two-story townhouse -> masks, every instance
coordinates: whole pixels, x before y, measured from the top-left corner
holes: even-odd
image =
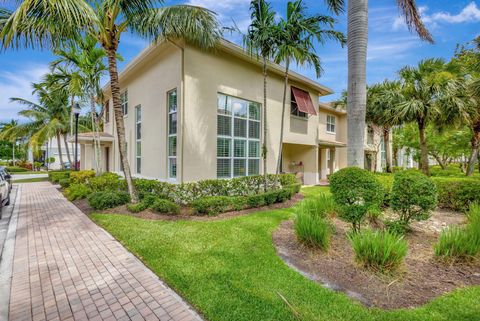
[[[269,63],[267,98],[267,135],[263,138],[263,76],[260,62],[232,43],[222,40],[215,50],[203,51],[191,45],[183,43],[163,42],[149,46],[132,61],[126,67],[119,75],[126,136],[127,155],[134,176],[158,179],[177,183],[216,178],[227,178],[264,173],[261,144],[265,138],[267,145],[267,173],[274,173],[279,152],[279,147],[284,81],[284,68],[274,63]],[[282,157],[282,171],[297,173],[305,184],[315,184],[339,168],[346,166],[346,112],[323,104],[319,104],[319,97],[331,94],[332,90],[293,71],[289,78],[287,97],[288,105],[284,120],[284,133]],[[104,88],[104,131],[101,135],[101,154],[104,170],[121,172],[111,96],[108,83]],[[93,155],[92,134],[86,133],[78,136],[81,147],[81,169],[93,168]]]

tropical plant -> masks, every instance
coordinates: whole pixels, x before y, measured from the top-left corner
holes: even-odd
[[[12,152],[11,154],[13,163],[13,166],[15,166],[16,159],[15,154],[15,146],[18,138],[17,135],[16,130],[18,126],[18,121],[13,119],[9,122],[5,123],[0,123],[0,140],[4,140],[10,143]]]
[[[312,66],[315,70],[317,77],[320,77],[322,71],[320,61],[313,44],[315,40],[322,44],[328,39],[336,40],[343,46],[346,40],[343,34],[332,29],[334,25],[335,21],[332,17],[323,15],[308,15],[307,8],[301,0],[297,0],[292,2],[288,2],[287,7],[286,19],[282,18],[278,24],[277,43],[277,48],[274,59],[276,63],[285,63],[284,83],[279,148],[276,170],[276,174],[279,174],[282,156],[284,128],[284,121],[286,109],[286,100],[290,67],[290,63],[294,62],[298,65],[302,65]]]
[[[364,164],[364,140],[366,109],[366,63],[368,28],[368,0],[350,0],[348,3],[347,27],[348,65],[348,85],[347,89],[348,95],[347,101],[348,106],[347,123],[348,128],[347,147],[347,162],[348,166],[355,166],[363,168]],[[397,0],[397,4],[405,19],[407,25],[410,29],[414,29],[421,39],[430,42],[434,41],[422,22],[414,0]],[[343,10],[344,0],[329,0],[330,5],[339,10]]]
[[[294,228],[298,239],[303,243],[310,246],[314,246],[319,248],[323,250],[327,250],[329,245],[333,227],[327,220],[326,218],[319,215],[315,215],[301,207],[296,209],[296,216],[294,222]]]
[[[250,4],[251,18],[251,22],[248,28],[248,32],[244,37],[244,43],[249,54],[253,56],[260,57],[262,60],[263,86],[263,137],[262,152],[264,181],[264,190],[267,191],[267,104],[267,92],[268,60],[274,56],[276,50],[278,29],[275,22],[275,13],[272,9],[270,4],[264,0],[252,0]]]
[[[213,12],[196,6],[184,5],[163,6],[164,0],[138,0],[130,1],[96,0],[92,1],[80,0],[61,1],[43,0],[30,0],[21,2],[8,20],[0,34],[0,40],[4,47],[52,46],[57,49],[66,40],[79,38],[81,34],[88,34],[96,38],[107,54],[110,79],[109,85],[112,98],[115,122],[121,163],[131,198],[134,203],[138,201],[137,195],[132,180],[129,162],[126,156],[125,132],[120,97],[120,92],[117,63],[117,51],[121,36],[127,30],[148,39],[174,41],[178,39],[183,39],[187,42],[196,44],[201,48],[209,48],[214,46],[218,41],[220,34],[218,23]]]

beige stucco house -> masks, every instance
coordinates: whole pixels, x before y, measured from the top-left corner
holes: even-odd
[[[283,88],[284,80],[282,67],[273,63],[269,65],[267,113],[267,136],[263,138],[263,77],[260,63],[248,55],[239,47],[223,39],[215,51],[202,51],[188,44],[165,42],[150,46],[137,56],[119,75],[127,145],[127,152],[133,175],[180,183],[204,179],[225,178],[264,173],[261,158],[261,146],[264,138],[267,143],[267,173],[274,173],[279,152],[279,146]],[[346,112],[326,104],[319,104],[319,97],[333,93],[330,89],[297,73],[291,72],[287,96],[288,108],[285,118],[282,160],[282,172],[295,172],[307,184],[316,184],[336,170],[346,166]],[[104,89],[104,132],[101,137],[102,145],[102,162],[104,170],[120,172],[121,168],[116,138],[113,109],[108,84]],[[81,148],[81,169],[93,168],[93,154],[92,135],[86,134],[79,137]]]

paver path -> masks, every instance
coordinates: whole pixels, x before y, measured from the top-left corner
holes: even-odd
[[[11,321],[22,320],[187,320],[202,320],[173,291],[168,288],[149,270],[137,259],[101,228],[96,225],[76,207],[65,199],[49,182],[19,184],[20,203],[13,268],[9,316]]]

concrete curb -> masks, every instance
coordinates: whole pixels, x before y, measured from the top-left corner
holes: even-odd
[[[0,320],[8,321],[11,283],[13,268],[13,263],[15,248],[15,244],[19,212],[21,192],[21,187],[18,186],[13,211],[10,220],[5,241],[0,260]]]

